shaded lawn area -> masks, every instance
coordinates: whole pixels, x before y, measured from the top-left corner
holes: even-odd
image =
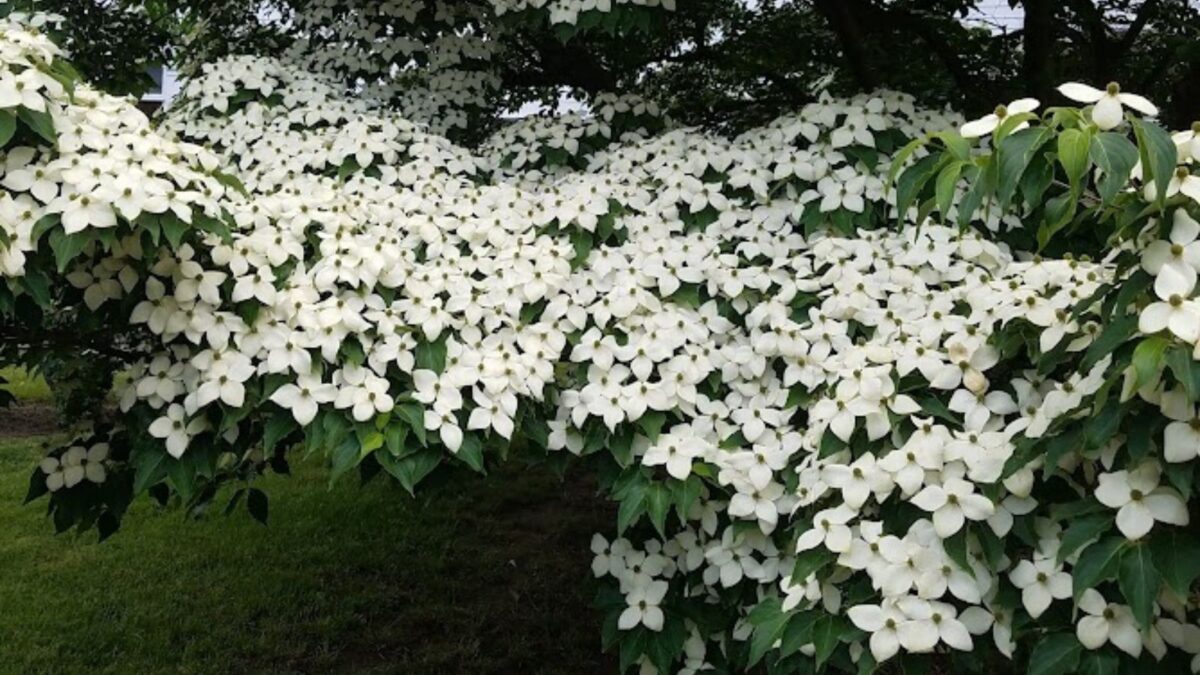
[[[55,536],[40,503],[21,506],[43,439],[0,439],[0,672],[203,673],[234,672],[293,673],[612,673],[616,662],[600,652],[599,615],[589,606],[594,593],[588,544],[593,532],[611,529],[612,511],[585,480],[569,473],[565,484],[546,469],[503,468],[489,477],[454,483],[413,500],[400,487],[379,478],[361,489],[352,476],[327,490],[327,474],[314,462],[296,461],[292,478],[272,477],[259,482],[270,496],[270,526],[262,527],[241,510],[229,517],[216,514],[199,521],[185,521],[180,510],[162,509],[143,499],[114,538],[97,545],[94,534]]]

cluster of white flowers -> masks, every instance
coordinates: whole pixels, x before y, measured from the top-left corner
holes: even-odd
[[[487,159],[487,167],[493,170],[508,170],[522,172],[541,169],[553,172],[554,165],[570,165],[572,161],[585,160],[592,152],[606,147],[615,141],[634,143],[648,138],[668,124],[656,104],[635,95],[617,95],[602,92],[593,98],[587,111],[571,112],[552,117],[532,116],[514,121],[491,136],[478,153]]]
[[[1036,512],[1035,483],[1053,472],[1071,476],[1076,493],[1094,492],[1130,540],[1189,519],[1181,494],[1161,483],[1158,462],[1110,472],[1118,438],[1096,451],[1065,452],[1049,467],[1039,457],[1005,472],[1022,444],[1081,412],[1111,376],[1109,357],[1066,377],[1005,370],[993,335],[1015,323],[1028,324],[1042,351],[1084,352],[1099,335],[1099,309],[1072,310],[1113,276],[1106,263],[1042,259],[993,243],[981,235],[1001,217],[981,211],[963,231],[926,221],[893,230],[858,229],[899,216],[883,178],[892,155],[906,140],[961,124],[953,113],[917,109],[906,95],[891,93],[821,101],[731,140],[693,129],[634,131],[658,116],[652,104],[608,98],[589,114],[514,124],[472,152],[368,99],[348,97],[327,75],[308,75],[287,62],[240,56],[213,64],[188,86],[159,133],[128,103],[80,87],[71,95],[42,71],[56,53],[47,40],[12,22],[0,36],[0,102],[47,112],[59,137],[55,146],[9,148],[3,159],[0,267],[6,277],[20,277],[43,217],[58,215],[67,234],[114,229],[122,222],[199,224],[201,217],[231,222],[232,237],[148,252],[135,235],[84,256],[68,277],[91,309],[136,292],[142,299],[129,319],[162,339],[155,355],[131,369],[120,407],[155,411],[149,431],[179,458],[226,412],[247,407],[250,383],[271,375],[283,381],[267,397],[303,426],[329,410],[366,424],[405,402],[420,404],[424,431],[458,454],[468,433],[499,443],[514,436],[523,413],[550,408],[549,448],[579,454],[631,430],[631,458],[679,482],[706,479],[664,540],[595,539],[595,575],[614,578],[627,600],[618,628],[664,629],[662,603],[672,587],[699,599],[742,585],[785,596],[785,607],[842,612],[841,583],[864,578],[878,597],[847,609],[876,660],[937,647],[966,650],[989,629],[1000,652],[1012,654],[1011,612],[995,604],[1001,577],[1011,580],[1031,618],[1069,597],[1074,557],[1059,555],[1062,522],[1038,515],[1031,558],[989,560],[983,541],[1009,536],[1015,518]],[[1142,258],[1162,301],[1142,310],[1142,331],[1200,341],[1200,312],[1192,298],[1200,268],[1199,224],[1177,209],[1170,241],[1149,245]],[[1078,637],[1090,649],[1109,641],[1126,652],[1200,651],[1194,603],[1163,593],[1157,630],[1130,633],[1129,610],[1088,594]],[[1140,395],[1173,420],[1164,440],[1169,463],[1196,460],[1200,419],[1180,393],[1128,380],[1124,396]],[[42,463],[51,490],[104,479],[105,452],[96,448]],[[835,583],[791,576],[798,560],[822,555],[840,568]],[[688,667],[698,671],[714,641],[689,624]],[[901,504],[916,514],[903,529],[884,526]],[[444,345],[444,367],[419,357],[431,345]],[[549,147],[583,163],[544,162]],[[385,11],[405,14],[421,3],[390,2]],[[580,11],[608,5],[583,1],[554,3]],[[639,424],[655,416],[670,423],[660,431]],[[247,193],[229,186],[225,173],[239,175]],[[1190,163],[1198,143],[1180,135]],[[499,12],[541,3],[495,3]],[[218,433],[236,439],[237,424]]]
[[[110,449],[107,443],[99,443],[87,448],[80,446],[71,446],[58,457],[50,456],[42,460],[39,467],[45,475],[47,488],[53,492],[66,488],[71,488],[85,481],[94,484],[102,484],[107,478],[106,463]]]

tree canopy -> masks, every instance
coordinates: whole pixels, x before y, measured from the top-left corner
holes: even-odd
[[[607,91],[650,93],[674,117],[688,123],[759,123],[811,101],[821,89],[842,95],[884,87],[913,94],[928,104],[945,102],[970,114],[986,112],[998,101],[1028,96],[1058,103],[1053,87],[1062,81],[1121,82],[1158,102],[1170,122],[1183,127],[1200,116],[1200,5],[1184,0],[1010,0],[1013,21],[990,25],[978,12],[979,0],[689,0],[672,9],[669,20],[651,3],[617,3],[614,12],[587,11],[588,2],[554,16],[529,9],[546,3],[494,3],[513,10],[496,17],[486,0],[467,0],[453,4],[312,0],[214,0],[200,4],[175,0],[16,0],[65,15],[65,44],[87,77],[117,93],[136,90],[145,64],[173,59],[186,69],[234,53],[291,53],[317,51],[322,44],[332,49],[360,49],[371,57],[340,65],[346,78],[389,79],[392,68],[484,71],[495,78],[473,103],[490,115],[537,99],[554,108],[564,88],[580,100]],[[478,54],[461,62],[437,63],[417,45],[431,45],[454,24],[467,30],[463,40],[477,42],[496,57],[480,63]],[[319,17],[319,31],[305,17]]]

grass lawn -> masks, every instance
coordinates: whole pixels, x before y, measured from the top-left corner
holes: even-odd
[[[271,498],[270,526],[260,526],[244,512],[184,523],[182,513],[141,502],[111,541],[97,545],[94,534],[54,536],[39,504],[20,507],[41,443],[35,439],[0,439],[0,673],[441,673],[612,673],[616,663],[599,650],[599,616],[589,607],[593,592],[588,545],[592,533],[612,527],[610,508],[577,475],[562,483],[547,471],[510,467],[466,485],[459,483],[415,501],[398,487],[379,478],[362,489],[349,477],[329,491],[325,473],[314,463],[296,462],[292,478],[274,477],[261,482]]]

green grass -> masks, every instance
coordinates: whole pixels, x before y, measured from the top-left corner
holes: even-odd
[[[424,501],[415,501],[393,484],[379,479],[361,488],[350,478],[328,491],[325,472],[315,465],[297,464],[294,477],[272,477],[261,482],[271,498],[270,525],[258,525],[243,511],[186,522],[180,512],[140,502],[113,539],[97,545],[94,534],[54,536],[42,502],[20,507],[41,444],[28,440],[0,440],[0,673],[310,673],[615,673],[613,661],[599,653],[599,617],[591,608],[590,533],[610,527],[612,515],[586,484],[570,476],[565,484],[544,471],[507,468],[490,476],[436,491]]]
[[[0,376],[6,383],[0,385],[0,389],[8,390],[19,402],[48,402],[51,398],[51,392],[45,380],[40,376],[31,376],[23,369],[15,367],[0,368]]]

